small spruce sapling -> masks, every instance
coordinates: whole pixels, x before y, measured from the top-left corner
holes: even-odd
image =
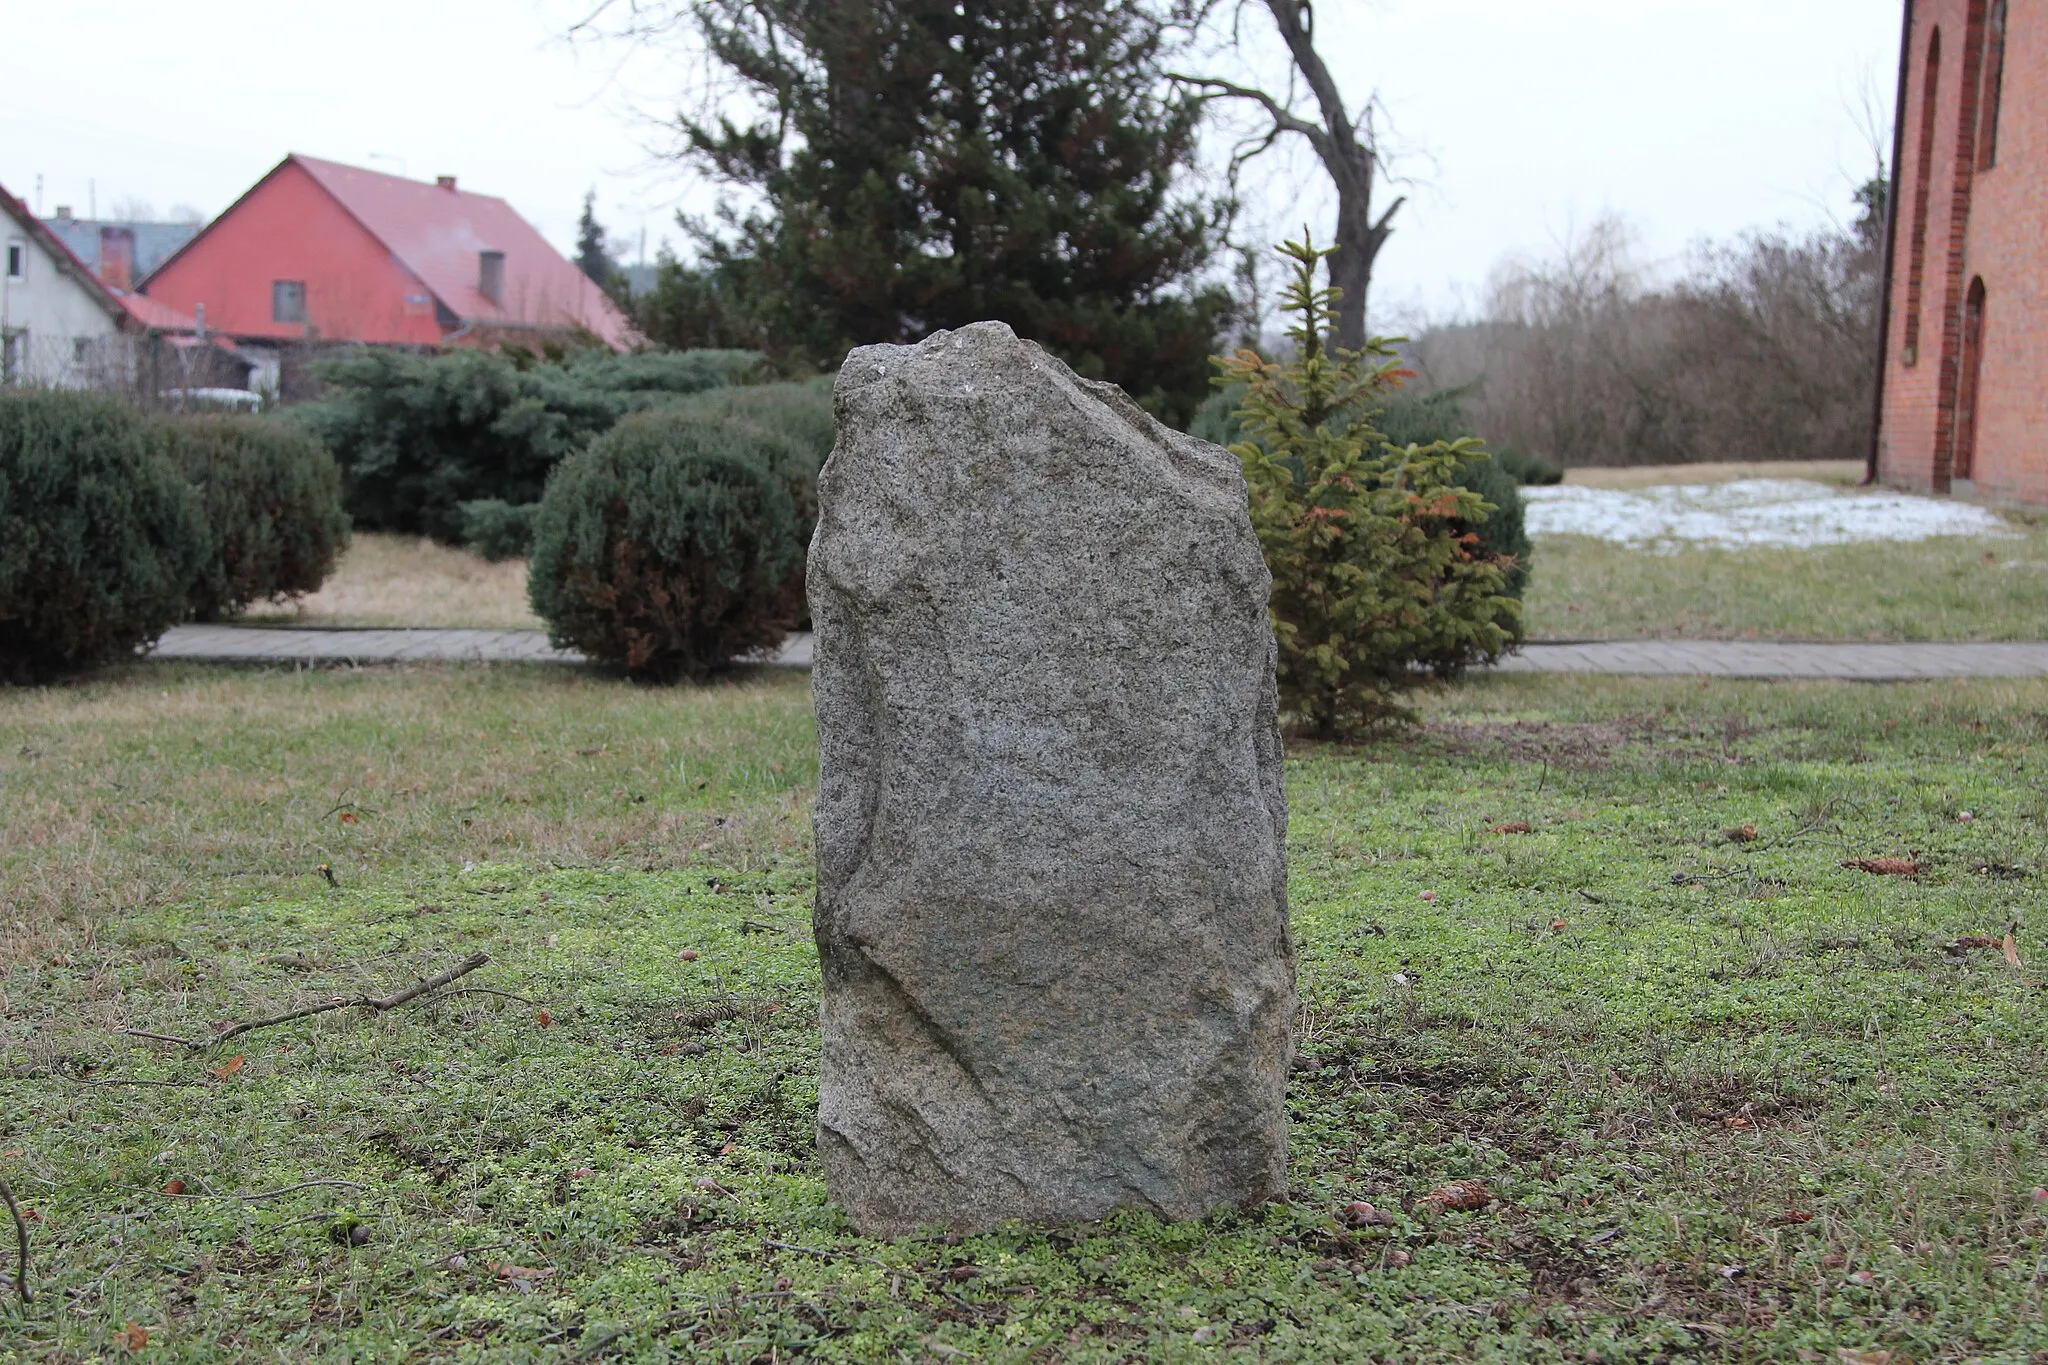
[[[1315,248],[1307,236],[1277,248],[1294,266],[1282,305],[1293,317],[1294,356],[1280,363],[1246,349],[1219,361],[1218,385],[1244,385],[1237,418],[1246,439],[1230,447],[1242,464],[1249,489],[1251,518],[1274,579],[1271,602],[1282,706],[1312,735],[1337,738],[1410,715],[1394,701],[1400,691],[1498,657],[1520,636],[1520,604],[1505,592],[1513,559],[1488,554],[1469,526],[1483,522],[1494,507],[1454,481],[1461,462],[1485,456],[1482,443],[1469,439],[1398,448],[1387,444],[1370,419],[1403,376],[1385,339],[1372,338],[1361,351],[1332,348],[1326,341],[1340,291],[1317,283],[1318,267],[1336,248]]]

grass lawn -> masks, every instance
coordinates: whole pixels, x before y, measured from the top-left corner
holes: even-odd
[[[2001,509],[2020,535],[1995,541],[1950,537],[1903,544],[1853,544],[1804,549],[1695,549],[1663,554],[1580,536],[1544,537],[1536,544],[1526,606],[1529,635],[1537,639],[1690,638],[1694,639],[1955,640],[2048,640],[2048,520],[2037,509]],[[1565,481],[1596,488],[1637,489],[1655,485],[1794,478],[1845,486],[1859,481],[1864,469],[1856,462],[1777,462],[1573,469]]]
[[[1291,898],[1301,953],[1301,1055],[1291,1092],[1293,1201],[1178,1228],[1127,1214],[1105,1224],[879,1242],[856,1238],[825,1199],[812,1144],[816,1041],[807,808],[816,769],[806,680],[785,674],[700,690],[646,690],[544,668],[268,674],[139,665],[79,688],[0,693],[0,915],[6,916],[0,1169],[29,1210],[38,1301],[0,1310],[0,1341],[22,1358],[160,1360],[794,1360],[2041,1360],[2048,1347],[2048,1039],[2041,968],[2048,965],[2048,682],[1878,687],[1500,677],[1433,697],[1423,732],[1359,749],[1294,748]],[[492,961],[455,985],[493,991],[285,1022],[199,1053],[118,1030],[187,1036],[341,995],[389,992],[481,949]],[[1495,1199],[1479,1212],[1434,1213],[1421,1197],[1452,1179],[1483,1180]],[[1390,1211],[1394,1226],[1347,1231],[1332,1216],[1353,1199]],[[1868,855],[1917,858],[1918,878],[1878,876],[1839,865]]]
[[[1693,549],[1668,554],[1630,548],[1583,536],[1553,536],[1537,540],[1526,604],[1531,639],[1631,638],[1893,640],[2048,640],[2048,521],[2018,523],[2025,534],[1995,541],[1948,537],[1903,544],[1851,544],[1802,549]]]

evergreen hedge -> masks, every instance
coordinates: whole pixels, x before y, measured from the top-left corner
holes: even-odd
[[[155,424],[157,442],[196,492],[209,531],[207,551],[195,569],[187,600],[193,617],[206,621],[236,615],[251,603],[315,591],[332,570],[349,537],[350,523],[342,504],[340,474],[332,456],[307,432],[270,419],[233,416],[176,417]]]
[[[0,392],[0,680],[37,682],[132,655],[185,614],[189,584],[208,554],[211,539],[198,498],[135,412],[113,399],[63,391]]]
[[[760,363],[754,353],[725,351],[639,353],[579,352],[555,361],[471,350],[421,356],[387,350],[368,350],[319,367],[329,395],[294,414],[331,450],[344,472],[346,503],[359,529],[425,534],[449,544],[463,541],[463,503],[491,499],[519,506],[538,502],[553,467],[632,412],[667,404],[730,383]]]
[[[786,440],[751,422],[715,421],[686,408],[653,411],[626,418],[587,449],[562,462],[550,480],[535,519],[529,597],[555,642],[648,681],[703,678],[734,660],[778,646],[801,615],[803,546],[797,509],[786,480],[775,472],[798,460]]]
[[[495,562],[525,557],[530,551],[538,503],[514,504],[498,499],[480,499],[460,503],[463,543],[483,558]]]

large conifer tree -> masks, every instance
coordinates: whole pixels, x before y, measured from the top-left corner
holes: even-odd
[[[706,268],[726,306],[742,306],[761,335],[780,349],[829,365],[853,344],[908,340],[979,319],[999,319],[1055,351],[1082,373],[1113,380],[1166,417],[1184,417],[1208,390],[1209,358],[1229,303],[1227,291],[1198,285],[1227,207],[1184,191],[1183,177],[1194,151],[1196,109],[1160,75],[1170,29],[1151,10],[1122,0],[699,0],[692,8],[707,50],[756,97],[762,116],[750,125],[682,119],[687,150],[731,184],[758,192],[758,208],[726,217],[724,235],[704,234]]]

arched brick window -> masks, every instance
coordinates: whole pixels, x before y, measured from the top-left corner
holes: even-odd
[[[1996,163],[1996,151],[2006,34],[2007,0],[1996,0],[1991,8],[1986,32],[1983,94],[1978,164],[1979,169],[1991,169]]]
[[[1974,278],[1968,290],[1963,317],[1962,340],[1963,349],[1958,384],[1952,477],[1961,480],[1974,479],[1974,458],[1978,441],[1978,412],[1985,337],[1986,291],[1982,277]]]
[[[1909,367],[1917,364],[1922,307],[1935,126],[1942,36],[1937,26],[1930,36],[1921,84],[1907,287],[1905,334],[1901,357],[1902,363]]]

